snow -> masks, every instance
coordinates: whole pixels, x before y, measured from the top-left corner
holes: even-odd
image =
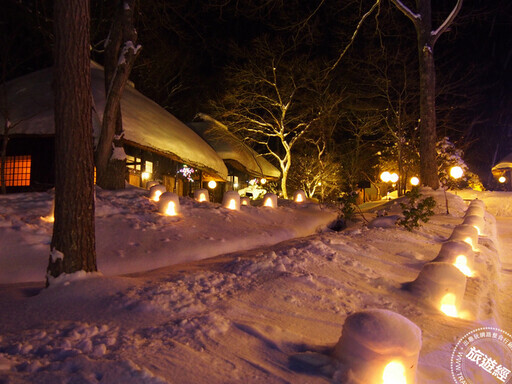
[[[419,229],[409,232],[393,223],[369,228],[361,218],[339,233],[326,228],[336,217],[335,211],[316,204],[279,200],[277,208],[267,209],[258,201],[234,211],[213,203],[180,197],[181,214],[172,218],[158,213],[158,204],[148,199],[149,191],[135,188],[114,192],[96,190],[96,236],[99,273],[58,277],[63,283],[43,287],[50,249],[52,223],[41,220],[52,209],[53,193],[12,194],[0,197],[0,382],[13,383],[287,383],[321,383],[342,382],[346,352],[341,359],[335,352],[338,340],[346,333],[345,323],[366,313],[374,314],[389,332],[368,332],[362,327],[353,327],[369,344],[395,343],[411,353],[414,344],[421,345],[416,375],[418,384],[451,383],[450,356],[459,339],[472,330],[483,327],[496,327],[510,332],[512,328],[512,193],[460,191],[448,194],[450,212],[447,216],[443,191],[422,190],[423,194],[436,197],[436,215]],[[474,258],[475,276],[465,277],[466,289],[460,305],[464,317],[449,317],[415,291],[406,289],[445,248],[457,248],[449,239],[455,228],[463,222],[469,200],[477,198],[485,202],[485,236],[479,236]],[[364,211],[365,220],[372,221],[378,210],[391,216],[400,214],[400,198]],[[451,271],[444,276],[449,280],[462,275],[444,260]]]

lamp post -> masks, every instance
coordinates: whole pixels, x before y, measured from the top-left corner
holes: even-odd
[[[397,180],[398,182],[399,177],[397,173],[391,173],[387,171],[384,171],[380,176],[381,180],[385,183],[392,183],[392,186],[395,187]],[[389,196],[388,197],[388,201],[390,199]],[[389,192],[386,194],[389,195]]]

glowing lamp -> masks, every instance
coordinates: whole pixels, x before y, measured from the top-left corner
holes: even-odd
[[[392,183],[396,183],[397,182],[399,178],[398,174],[394,173],[393,172],[390,176],[390,180]]]
[[[143,181],[149,180],[150,176],[150,173],[148,172],[142,172],[141,177]]]
[[[157,202],[160,200],[160,196],[164,193],[166,192],[166,187],[162,185],[153,185],[149,190],[149,198],[154,201]]]
[[[346,383],[385,384],[416,384],[416,374],[421,343],[421,331],[419,327],[403,316],[395,312],[383,309],[371,309],[354,313],[348,316],[345,321],[340,339],[335,347],[334,356],[340,361],[339,382]]]
[[[407,384],[405,373],[405,368],[401,362],[395,361],[391,361],[384,369],[382,379],[382,384]]]
[[[213,180],[212,180],[208,182],[208,187],[211,189],[215,189],[217,185],[217,183]]]
[[[160,195],[159,203],[158,201],[159,212],[167,216],[175,216],[179,214],[180,210],[179,196],[177,194],[170,192],[165,192]]]
[[[204,202],[209,201],[209,193],[207,189],[198,189],[194,191],[194,200],[198,201],[199,202]]]
[[[412,177],[410,180],[411,185],[416,186],[418,186],[420,182],[419,178],[417,177]]]
[[[448,294],[444,295],[440,302],[440,310],[446,315],[452,317],[458,317],[458,311],[456,305],[456,296],[452,293],[446,293]]]
[[[504,183],[507,181],[506,177],[502,176],[500,177],[499,177],[498,181],[503,184]]]
[[[304,191],[303,190],[299,190],[295,192],[294,193],[293,198],[294,202],[299,203],[305,202],[306,200],[306,196]]]
[[[267,179],[266,178],[262,178],[260,181],[261,184],[263,185],[267,183]]]
[[[52,213],[46,216],[42,216],[41,219],[42,220],[46,222],[51,223],[55,221],[53,213]]]
[[[232,210],[240,210],[240,196],[237,191],[228,191],[224,193],[222,204],[223,207]]]
[[[250,205],[250,201],[249,197],[241,197],[240,200],[241,202],[241,206],[248,206]]]
[[[391,173],[387,171],[386,171],[382,173],[381,173],[380,177],[383,182],[387,182],[391,181]]]
[[[406,286],[412,293],[420,297],[432,306],[451,316],[457,316],[456,308],[460,307],[464,297],[467,277],[453,263],[443,262],[431,262],[424,265],[417,278]]]
[[[462,241],[448,241],[443,244],[437,257],[432,262],[444,262],[452,264],[459,269],[462,273],[468,277],[472,277],[474,274],[473,270],[474,268],[474,252],[472,249],[471,245],[461,240]]]
[[[458,179],[462,177],[463,175],[463,171],[461,167],[459,166],[455,166],[450,169],[450,176],[455,179]]]
[[[277,206],[277,195],[270,193],[268,193],[264,195],[263,202],[263,206],[266,207],[276,208]]]
[[[476,227],[479,236],[482,235],[484,226],[484,220],[481,216],[473,215],[467,215],[469,216],[465,216],[463,223],[463,224],[472,225],[475,229]]]
[[[456,226],[453,231],[451,237],[450,235],[450,240],[457,241],[463,241],[471,245],[474,251],[478,243],[478,232],[476,228],[472,225],[466,224],[461,224]]]
[[[473,272],[471,270],[468,265],[468,260],[466,256],[464,255],[458,255],[455,260],[454,264],[462,273],[468,277],[472,277],[473,276]]]

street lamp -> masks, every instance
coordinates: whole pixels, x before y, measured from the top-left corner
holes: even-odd
[[[420,181],[419,178],[414,176],[410,180],[411,185],[414,186],[418,186]]]
[[[505,176],[500,176],[502,177],[499,177],[498,181],[503,184],[503,183],[507,182],[505,181],[507,180]]]
[[[462,177],[463,175],[463,171],[461,167],[459,166],[455,166],[450,169],[450,176],[456,180]]]

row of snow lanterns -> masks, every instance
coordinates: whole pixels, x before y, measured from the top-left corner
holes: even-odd
[[[421,343],[421,328],[400,314],[385,309],[371,309],[358,312],[348,316],[344,324],[341,336],[335,348],[335,356],[341,361],[344,368],[342,382],[355,383],[409,384],[416,383],[416,375]],[[463,223],[455,228],[448,241],[443,244],[437,257],[431,262],[425,265],[416,280],[408,284],[411,290],[419,294],[448,316],[456,317],[465,292],[467,277],[473,276],[475,246],[478,242],[478,236],[483,232],[485,209],[483,202],[475,199],[466,211]]]
[[[459,317],[463,316],[460,310],[466,288],[467,278],[474,276],[474,259],[479,236],[483,233],[485,209],[484,203],[480,200],[473,200],[465,213],[463,223],[455,227],[449,239],[443,244],[437,258],[424,265],[416,280],[410,283],[410,289],[423,297],[447,316],[454,317]]]
[[[150,194],[149,196],[151,200],[159,203],[159,212],[166,215],[173,216],[179,214],[180,208],[179,201],[179,197],[176,193],[168,192],[166,191],[166,187],[155,182],[150,182],[147,186]],[[247,197],[241,197],[237,191],[228,191],[224,193],[222,204],[223,207],[232,210],[240,210],[240,206],[246,206],[250,205],[250,199]],[[263,206],[265,207],[276,208],[278,204],[278,199],[276,194],[270,193],[266,193],[263,199]],[[205,202],[209,201],[209,193],[207,189],[198,189],[194,191],[194,200],[201,202]],[[306,201],[305,192],[301,190],[294,192],[294,202],[301,203]]]

